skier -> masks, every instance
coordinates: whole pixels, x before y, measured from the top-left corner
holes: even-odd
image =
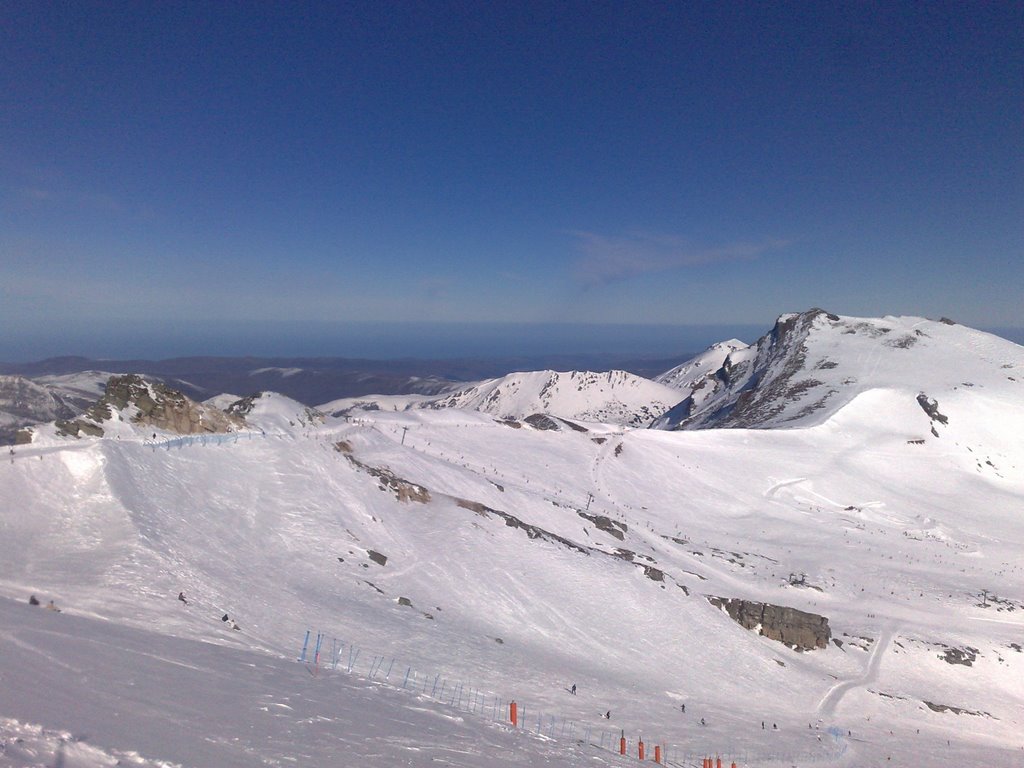
[[[29,605],[36,606],[40,605],[40,601],[36,598],[34,594],[30,596],[29,601]]]
[[[605,717],[606,719],[610,720],[610,710],[606,712]]]
[[[702,717],[700,722],[701,726],[706,726],[706,723],[704,718]]]
[[[576,695],[577,689],[577,687],[575,683],[574,683],[571,688],[571,693],[572,695]]]
[[[47,607],[48,610],[56,612],[60,612],[60,609],[56,607],[55,603],[51,599],[46,607]]]
[[[685,704],[681,704],[681,712],[685,714],[686,709]]]
[[[183,603],[188,605],[188,601],[185,597],[183,592],[179,592],[178,598],[177,599]]]

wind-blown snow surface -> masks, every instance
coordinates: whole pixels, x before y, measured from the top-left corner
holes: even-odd
[[[518,733],[403,690],[339,672],[314,677],[295,660],[307,627],[419,670],[579,723],[576,731],[603,726],[679,747],[677,754],[721,753],[757,765],[1020,765],[1024,759],[1024,395],[1024,350],[1011,344],[998,350],[999,365],[972,368],[970,383],[939,397],[942,425],[893,382],[863,391],[821,423],[803,429],[656,431],[587,424],[589,431],[541,431],[460,409],[363,413],[356,422],[289,423],[304,407],[280,396],[262,399],[249,417],[255,432],[200,439],[158,435],[157,445],[122,430],[115,439],[60,440],[46,433],[0,465],[0,593],[18,604],[0,602],[0,719],[10,765],[49,765],[13,755],[16,735],[54,754],[65,731],[106,755],[140,754],[140,765],[284,765],[327,761],[368,766],[448,764],[470,766],[619,763],[605,751]],[[705,594],[758,600],[826,615],[838,644],[802,654],[744,629],[706,601]],[[25,604],[30,592],[65,609],[58,615]],[[816,738],[832,726],[841,736],[842,756]]]

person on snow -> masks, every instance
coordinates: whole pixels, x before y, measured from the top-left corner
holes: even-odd
[[[571,688],[571,693],[572,695],[576,695],[577,687],[575,683],[574,683]]]
[[[30,595],[29,602],[30,606],[36,606],[40,605],[40,601],[36,598],[34,594]]]
[[[183,603],[188,605],[188,601],[185,597],[183,592],[179,592],[178,598],[177,599]]]
[[[48,610],[56,612],[60,612],[60,609],[56,607],[56,606],[53,601],[54,600],[50,600],[47,606],[46,606]]]

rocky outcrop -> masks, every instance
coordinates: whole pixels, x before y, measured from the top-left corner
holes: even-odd
[[[724,611],[734,620],[746,629],[755,630],[761,635],[780,642],[798,651],[806,651],[826,648],[831,637],[831,633],[827,617],[799,610],[794,608],[740,599],[708,596],[709,602]]]
[[[105,395],[88,413],[95,418],[112,416],[111,411],[133,410],[132,421],[139,424],[150,426],[181,434],[216,433],[228,432],[245,424],[244,420],[236,415],[229,415],[219,410],[205,406],[192,400],[179,391],[170,388],[159,382],[149,381],[136,374],[113,376],[108,382]]]
[[[58,420],[56,424],[59,434],[77,437],[83,435],[100,436],[104,434],[103,423],[119,417],[143,426],[181,434],[224,433],[244,426],[244,419],[238,415],[229,415],[217,409],[195,402],[182,393],[156,381],[150,381],[136,374],[109,377],[105,394],[80,417],[72,420]]]

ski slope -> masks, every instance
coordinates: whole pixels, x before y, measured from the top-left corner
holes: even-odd
[[[322,418],[279,394],[257,399],[240,434],[183,438],[121,423],[104,438],[65,439],[45,430],[0,463],[0,653],[0,726],[9,765],[48,765],[61,747],[70,766],[73,748],[144,765],[284,765],[332,759],[358,765],[617,765],[614,754],[579,743],[580,733],[622,730],[633,744],[639,734],[677,755],[721,754],[746,765],[1020,764],[1024,757],[1024,517],[1024,406],[1016,380],[1024,361],[1010,360],[1016,367],[973,370],[971,387],[935,391],[948,424],[936,424],[915,400],[917,390],[891,381],[862,391],[821,422],[804,428],[658,431],[595,423],[546,431],[472,410],[384,410]],[[745,598],[827,616],[833,643],[802,653],[743,628],[706,597]],[[370,675],[375,657],[525,708],[531,733],[516,733],[484,714],[464,711]],[[307,629],[362,651],[353,671],[311,671],[296,662]],[[573,724],[572,738],[529,720],[535,712]],[[30,593],[61,606],[60,615],[26,605]],[[19,737],[44,757],[11,757]]]

